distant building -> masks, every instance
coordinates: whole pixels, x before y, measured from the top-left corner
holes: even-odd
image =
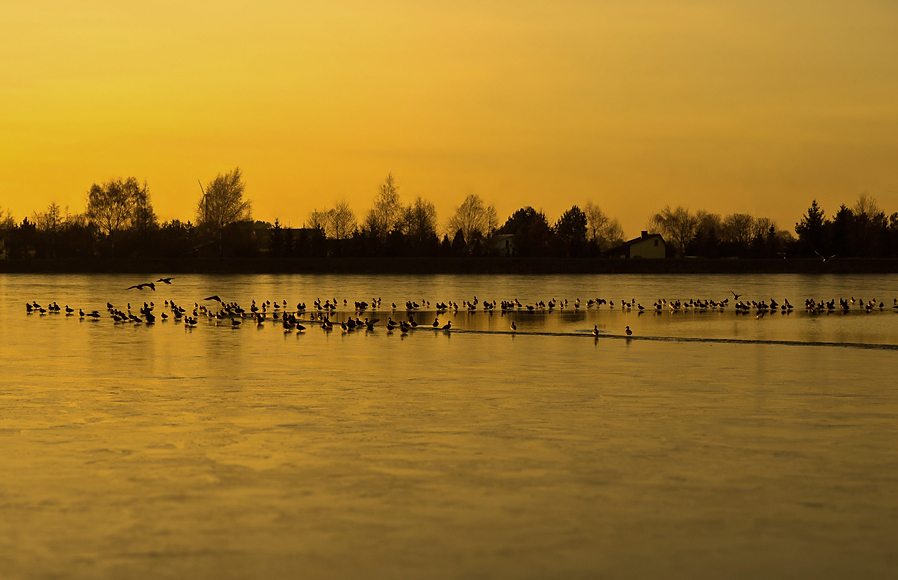
[[[495,255],[508,256],[514,255],[514,234],[494,234],[489,239],[489,245],[490,253]]]
[[[605,252],[606,257],[623,259],[642,258],[653,259],[666,257],[666,245],[661,234],[650,234],[646,231],[642,231],[640,237],[633,239],[622,244]]]

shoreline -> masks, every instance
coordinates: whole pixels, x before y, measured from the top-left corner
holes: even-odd
[[[251,259],[162,259],[140,260],[115,259],[63,260],[0,260],[0,273],[26,273],[30,274],[57,273],[133,273],[166,272],[176,274],[194,273],[297,274],[523,274],[534,275],[581,274],[885,274],[898,273],[898,259],[843,259],[827,261],[808,259],[739,260],[735,259],[630,259],[540,258],[288,258],[284,259],[255,258]]]

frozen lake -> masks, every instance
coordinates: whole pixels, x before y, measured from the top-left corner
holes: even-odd
[[[166,274],[142,277],[109,275],[0,275],[0,575],[4,578],[423,578],[770,578],[891,578],[898,561],[898,395],[893,374],[898,362],[898,276],[599,276],[416,276],[182,275],[153,292],[124,289]],[[244,319],[240,326],[201,317],[195,329],[170,320],[153,325],[112,322],[105,303],[123,309],[153,300],[158,318],[169,299],[191,311],[212,293],[249,309],[251,301],[295,304],[338,299],[332,320],[380,318],[374,331],[326,331],[310,322],[302,333]],[[735,314],[733,291],[744,301],[790,300],[795,311]],[[100,311],[100,320],[25,312],[30,301]],[[483,312],[482,301],[515,299],[526,305],[568,300],[566,308]],[[653,302],[728,299],[727,307],[652,311]],[[848,313],[807,313],[804,299],[828,300],[857,299]],[[406,320],[408,299],[423,305],[412,317],[422,325],[409,333],[385,330],[386,319]],[[356,314],[351,305],[381,297],[381,308]],[[459,312],[434,312],[438,301],[458,302]],[[434,318],[453,324],[450,333],[430,328]],[[616,304],[587,309],[586,300],[599,297]],[[461,304],[477,296],[478,308],[470,313]],[[875,299],[877,307],[868,313],[859,304]]]

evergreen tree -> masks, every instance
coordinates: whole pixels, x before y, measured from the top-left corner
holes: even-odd
[[[824,211],[818,206],[817,201],[813,200],[808,212],[795,227],[795,231],[798,235],[798,249],[803,257],[815,257],[817,252],[829,254],[833,248],[829,243],[827,230],[830,229],[831,223],[825,217]]]

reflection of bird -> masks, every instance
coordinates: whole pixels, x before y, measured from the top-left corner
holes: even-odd
[[[824,256],[817,251],[815,249],[815,253],[821,258],[823,262],[825,262],[837,256],[839,254],[835,254],[828,256],[829,257]]]
[[[147,287],[154,291],[155,291],[155,284],[151,282],[147,282],[149,283],[144,283],[131,286],[131,287],[127,288],[127,290],[131,289],[135,289],[142,290]]]
[[[174,277],[171,277],[167,278],[161,278],[156,281],[157,282],[162,282],[166,284],[171,285],[171,281],[173,278]]]
[[[633,333],[629,326],[626,326],[625,332],[628,337],[631,336],[632,336]]]

